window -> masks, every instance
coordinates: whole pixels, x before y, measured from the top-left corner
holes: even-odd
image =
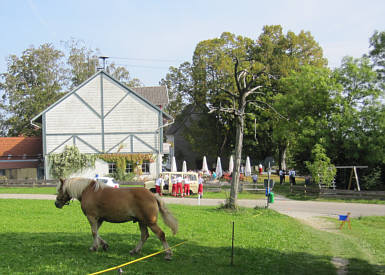
[[[116,164],[114,163],[108,163],[109,174],[112,174],[116,172]]]
[[[131,162],[127,162],[126,165],[126,167],[125,172],[128,173],[132,173],[133,171],[133,164]]]
[[[0,176],[5,176],[5,169],[0,169]]]
[[[148,160],[144,160],[142,164],[142,172],[145,173],[150,173],[150,162]]]

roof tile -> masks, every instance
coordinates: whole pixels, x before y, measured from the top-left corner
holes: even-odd
[[[23,156],[24,154],[28,156],[34,156],[42,154],[42,141],[41,137],[2,137],[0,140],[0,156],[6,156],[10,155],[15,156]]]

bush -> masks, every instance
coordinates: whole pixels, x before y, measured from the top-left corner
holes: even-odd
[[[336,169],[334,165],[330,163],[330,158],[326,155],[326,151],[320,144],[316,144],[312,150],[312,154],[314,159],[313,163],[309,162],[305,162],[306,166],[309,170],[316,184],[321,183],[330,186],[332,183],[336,174]]]
[[[360,184],[362,189],[369,190],[379,190],[381,187],[381,168],[377,167],[373,169],[367,174],[368,175],[363,176]]]
[[[94,155],[84,154],[80,153],[79,149],[75,146],[70,146],[66,145],[62,153],[52,154],[49,156],[50,166],[50,171],[51,175],[55,178],[66,178],[72,174],[82,170],[89,167],[94,167],[96,158]]]

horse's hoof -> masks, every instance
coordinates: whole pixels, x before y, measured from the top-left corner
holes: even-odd
[[[165,258],[165,260],[170,261],[172,260],[172,255],[166,255]]]
[[[109,247],[109,246],[106,242],[104,245],[103,243],[103,247],[102,245],[104,251],[107,251]]]
[[[129,252],[131,254],[129,255],[133,255],[137,254],[137,251],[134,249]]]
[[[88,249],[92,252],[96,252],[97,250],[97,248],[95,247],[91,247]]]

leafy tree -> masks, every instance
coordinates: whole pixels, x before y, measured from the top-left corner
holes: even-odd
[[[279,83],[282,92],[278,94],[274,97],[274,107],[288,120],[275,120],[275,125],[273,135],[275,140],[284,140],[290,145],[295,164],[298,170],[302,171],[306,170],[302,163],[311,158],[310,153],[315,144],[321,140],[328,136],[329,127],[332,115],[335,111],[336,107],[336,99],[338,98],[341,87],[336,81],[329,69],[316,67],[307,65],[302,67],[301,71],[293,72],[287,77],[281,79]]]
[[[61,178],[67,178],[71,175],[84,169],[90,167],[94,167],[95,163],[96,157],[95,155],[87,154],[82,154],[76,146],[65,146],[65,147],[62,153],[58,153],[50,154],[49,156],[50,172],[53,177],[58,179]]]
[[[11,136],[22,134],[28,136],[40,134],[39,132],[30,125],[30,119],[39,113],[63,95],[61,89],[66,83],[66,77],[62,62],[63,53],[55,48],[50,44],[44,44],[37,48],[32,47],[25,50],[20,57],[11,54],[8,58],[8,65],[7,72],[1,74],[2,81],[0,84],[0,88],[3,92],[2,98],[5,115],[4,125],[7,129],[6,134]]]
[[[77,87],[94,74],[96,73],[98,64],[98,49],[94,50],[87,48],[84,42],[80,40],[71,39],[70,41],[64,42],[64,44],[68,52],[67,64],[69,68],[70,89]]]
[[[135,78],[131,78],[129,71],[124,67],[120,66],[116,66],[115,63],[112,63],[107,66],[106,71],[110,74],[116,79],[120,82],[124,84],[129,87],[138,87],[143,86],[143,85],[139,79]]]
[[[167,87],[168,91],[169,99],[169,103],[166,108],[166,112],[175,118],[177,115],[181,114],[183,110],[187,105],[191,103],[191,96],[193,88],[192,78],[191,65],[189,62],[184,62],[178,68],[172,67],[169,68],[169,72],[164,79],[161,80],[159,84]]]
[[[265,95],[262,100],[255,95],[250,97],[249,101],[262,101],[265,107],[273,105],[274,95],[282,92],[279,79],[288,75],[291,71],[300,70],[301,66],[305,64],[322,67],[328,63],[322,56],[322,49],[315,41],[309,32],[301,32],[297,35],[292,32],[284,34],[281,26],[265,26],[262,33],[256,41],[246,37],[238,36],[225,32],[218,38],[201,41],[195,48],[192,64],[171,70],[167,77],[173,80],[174,86],[173,92],[177,94],[179,106],[183,107],[184,98],[188,94],[188,103],[192,102],[196,106],[195,110],[200,110],[204,113],[208,108],[233,108],[234,98],[223,90],[233,91],[237,90],[234,75],[233,58],[237,57],[241,61],[239,71],[247,67],[250,73],[262,72],[255,84],[264,87],[259,91]],[[265,112],[259,104],[249,104],[246,108],[247,117],[244,130],[245,137],[243,150],[253,159],[262,159],[267,156],[274,154],[275,148],[279,148],[280,156],[286,153],[289,142],[286,138],[287,132],[278,136],[273,134],[277,121],[274,112]],[[214,137],[220,137],[219,141],[215,139],[207,140],[219,155],[224,155],[234,150],[235,138],[235,120],[232,114],[214,111],[211,115],[217,122],[208,130],[214,132],[207,136]],[[188,137],[192,144],[198,144],[202,135],[197,127],[189,130]]]
[[[343,89],[338,105],[338,109],[333,115],[332,124],[330,128],[330,136],[332,140],[329,144],[329,151],[331,156],[335,156],[334,163],[349,163],[349,165],[366,165],[370,163],[382,162],[383,158],[379,155],[383,152],[381,148],[384,145],[381,132],[384,128],[384,109],[380,99],[382,92],[378,87],[377,82],[377,74],[372,68],[367,58],[361,58],[355,59],[351,57],[345,57],[342,62],[342,66],[334,71],[337,81],[342,85]]]
[[[50,44],[44,44],[37,48],[31,47],[25,50],[20,57],[13,55],[8,56],[8,64],[7,71],[1,74],[0,90],[2,91],[2,100],[0,103],[0,134],[12,136],[22,135],[31,136],[36,135],[40,135],[40,130],[36,130],[30,123],[31,119],[60,98],[69,90],[77,86],[95,73],[98,60],[96,55],[97,51],[89,49],[80,42],[72,40],[66,43],[68,51],[68,57],[63,51],[56,49]],[[118,80],[130,87],[141,86],[139,79],[132,79],[128,71],[125,67],[117,66],[113,63],[107,67],[108,72]]]
[[[256,41],[252,51],[252,59],[264,65],[266,73],[274,77],[265,78],[263,86],[270,88],[266,92],[266,99],[267,103],[274,106],[279,113],[283,114],[287,114],[287,106],[290,102],[283,104],[275,104],[276,95],[282,94],[284,97],[288,90],[280,83],[280,79],[288,76],[292,73],[301,71],[304,65],[308,65],[319,68],[326,67],[327,61],[323,56],[322,49],[309,32],[302,31],[297,34],[290,31],[284,34],[281,25],[272,25],[270,26],[264,26],[263,31]],[[258,144],[257,148],[271,148],[271,150],[277,149],[280,168],[286,169],[286,157],[289,146],[295,144],[292,133],[293,119],[289,123],[284,119],[279,119],[271,112],[260,112],[257,108],[252,111],[257,114],[258,120],[257,127],[256,144],[251,143],[248,152]],[[273,154],[273,151],[261,151],[261,157]],[[248,140],[252,140],[252,136],[248,136]],[[294,110],[295,114],[299,112]]]
[[[70,89],[77,87],[97,72],[97,68],[100,67],[99,62],[99,58],[100,54],[99,49],[91,49],[87,47],[83,41],[71,39],[70,41],[64,42],[64,44],[68,52],[67,64],[69,68]],[[123,66],[118,66],[114,63],[111,63],[106,66],[106,71],[119,81],[129,87],[136,87],[143,86],[139,79],[135,78],[131,78],[129,71]]]
[[[316,183],[319,184],[324,184],[330,186],[332,183],[336,174],[336,169],[334,165],[330,163],[330,158],[326,155],[326,151],[320,144],[316,144],[312,151],[313,159],[314,159],[312,163],[307,160],[306,165]]]
[[[370,45],[371,49],[369,53],[369,55],[372,59],[374,63],[375,67],[376,66],[379,77],[381,77],[382,81],[384,81],[385,79],[385,33],[384,31],[380,32],[376,30],[370,39]]]
[[[191,97],[193,102],[204,112],[207,108],[215,110],[209,114],[212,118],[208,121],[217,121],[207,130],[215,132],[208,135],[216,138],[208,141],[215,150],[218,155],[228,154],[234,148],[235,140],[235,118],[233,114],[220,111],[221,108],[238,108],[237,101],[232,93],[237,93],[237,88],[234,76],[234,57],[241,61],[238,70],[241,71],[244,67],[249,65],[247,54],[253,43],[251,39],[225,32],[218,38],[203,41],[198,44],[194,52],[191,72],[193,87],[191,90]],[[200,133],[195,133],[190,130],[190,139],[200,139]],[[253,64],[253,69],[261,67]]]

